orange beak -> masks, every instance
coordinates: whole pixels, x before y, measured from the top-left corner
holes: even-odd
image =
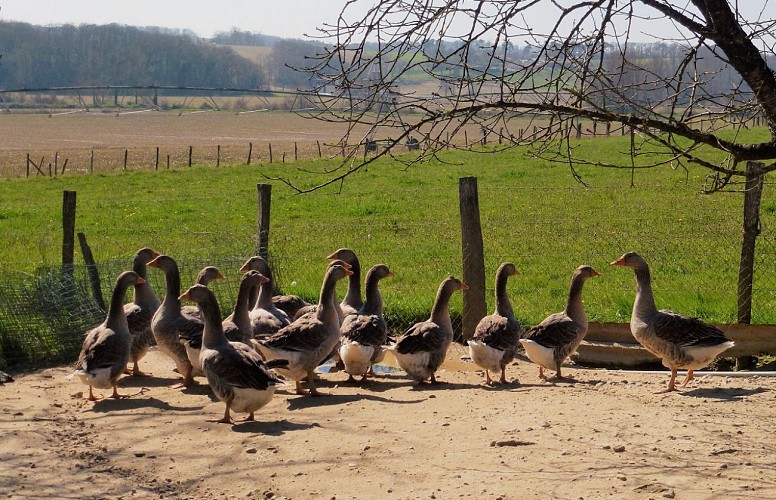
[[[135,282],[135,285],[141,285],[147,283],[147,281],[142,278],[143,277],[138,276]]]
[[[226,279],[220,272],[220,270],[215,277],[215,279]]]
[[[154,259],[147,263],[147,265],[151,267],[158,268],[157,262],[159,255],[157,255]]]
[[[191,300],[189,294],[188,290],[187,292],[186,292],[179,296],[179,300]]]
[[[624,266],[625,265],[624,260],[622,257],[610,263],[610,265],[620,266]]]
[[[461,282],[459,289],[464,290],[468,290],[469,288],[469,287],[465,282]]]
[[[339,252],[335,252],[328,256],[327,255],[327,259],[334,260],[339,258],[338,253]]]

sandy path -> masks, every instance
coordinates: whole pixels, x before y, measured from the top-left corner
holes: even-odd
[[[521,384],[495,388],[482,387],[480,374],[460,362],[450,365],[461,370],[439,372],[443,385],[418,388],[397,372],[360,386],[345,384],[343,373],[323,374],[322,386],[330,397],[311,398],[282,393],[256,415],[259,421],[232,426],[205,422],[223,411],[204,384],[184,391],[167,387],[175,381],[171,363],[153,350],[142,363],[155,377],[122,379],[120,387],[133,392],[142,385],[151,389],[142,396],[123,401],[103,400],[93,404],[80,397],[85,385],[65,378],[70,370],[64,366],[33,373],[0,388],[3,403],[0,422],[0,494],[9,498],[365,498],[731,498],[776,498],[776,438],[776,379],[757,377],[732,378],[706,377],[680,393],[655,395],[667,382],[668,376],[575,368],[563,371],[577,380],[576,384],[539,382],[535,367],[526,361],[510,367],[507,376],[519,377]]]

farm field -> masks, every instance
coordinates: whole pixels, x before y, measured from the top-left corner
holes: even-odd
[[[271,178],[283,177],[305,188],[320,183],[341,164],[339,159],[307,160],[292,164],[175,167],[154,172],[136,171],[0,180],[0,226],[7,242],[0,250],[0,266],[7,271],[31,272],[38,266],[56,264],[60,258],[62,190],[75,190],[78,195],[76,230],[85,234],[101,267],[106,295],[115,275],[127,266],[135,250],[149,245],[180,260],[184,283],[191,282],[199,269],[211,263],[223,267],[230,280],[214,285],[226,311],[236,294],[237,267],[255,251],[257,183],[273,183],[270,250],[282,289],[315,301],[326,255],[343,245],[355,248],[365,269],[378,262],[388,263],[398,275],[384,286],[388,317],[425,316],[438,283],[448,274],[460,274],[460,226],[457,193],[459,177],[477,176],[489,287],[499,262],[513,260],[522,274],[510,284],[519,319],[530,326],[563,305],[572,269],[587,262],[605,275],[585,288],[590,320],[623,322],[629,317],[634,287],[632,274],[609,268],[608,263],[630,249],[641,252],[652,265],[659,307],[669,307],[719,323],[734,322],[742,198],[738,193],[700,194],[706,174],[705,170],[622,170],[583,168],[579,171],[589,188],[573,180],[567,166],[538,160],[516,150],[495,155],[478,152],[443,152],[442,159],[408,167],[385,158],[344,182],[304,196]],[[111,146],[120,140],[138,147],[164,141],[169,144],[225,139],[247,141],[253,133],[269,138],[316,136],[334,141],[339,130],[311,127],[317,123],[284,113],[277,123],[272,115],[121,116],[10,116],[17,124],[3,140],[0,155],[23,154],[26,136],[30,148],[57,148],[72,140]],[[776,248],[773,233],[776,199],[770,183],[764,192],[753,323],[776,323],[776,272],[771,264]],[[580,146],[614,164],[630,164],[626,137],[581,141]],[[69,120],[73,127],[45,128]],[[160,276],[152,275],[158,290],[163,288]]]

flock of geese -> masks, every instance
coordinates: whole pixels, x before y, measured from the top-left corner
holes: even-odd
[[[222,418],[210,421],[232,423],[231,412],[247,413],[246,421],[254,420],[254,413],[269,402],[278,387],[293,379],[297,394],[321,395],[315,385],[315,368],[332,357],[338,357],[352,382],[354,376],[366,380],[389,350],[407,375],[420,383],[436,383],[435,373],[442,364],[454,337],[448,302],[455,291],[469,288],[463,281],[449,275],[439,286],[429,319],[413,325],[395,340],[389,336],[378,282],[394,274],[385,264],[374,265],[366,274],[364,299],[361,294],[361,267],[354,250],[343,248],[331,254],[317,304],[310,304],[293,295],[273,296],[272,270],[264,258],[253,256],[239,270],[243,272],[233,312],[222,321],[216,297],[207,286],[211,280],[224,278],[214,266],[202,269],[194,285],[182,293],[178,265],[174,259],[145,247],[134,256],[133,270],[119,274],[104,323],[87,332],[74,374],[89,386],[89,400],[96,400],[93,389],[113,389],[112,398],[131,397],[118,392],[117,383],[122,374],[143,375],[138,364],[153,343],[173,361],[185,387],[192,385],[196,376],[205,376],[215,395],[227,406]],[[587,331],[588,323],[581,295],[585,281],[600,274],[588,264],[578,267],[573,273],[566,307],[522,334],[507,293],[508,277],[519,274],[514,264],[507,262],[498,267],[495,282],[495,312],[481,319],[468,345],[471,360],[484,370],[486,384],[494,384],[491,373],[500,373],[499,383],[507,383],[506,368],[521,346],[530,360],[539,366],[539,378],[545,378],[544,369],[554,370],[561,380],[561,364],[578,348]],[[667,310],[657,310],[652,293],[649,267],[642,257],[630,251],[611,264],[633,268],[637,289],[630,326],[634,337],[672,372],[666,392],[676,390],[677,369],[687,369],[684,386],[693,378],[693,371],[707,365],[733,344],[718,328]],[[166,292],[161,302],[147,280],[147,267],[157,268],[165,274]],[[348,277],[348,290],[341,303],[337,298],[336,283]],[[127,288],[134,287],[133,303],[123,304]],[[182,306],[183,300],[196,304]]]

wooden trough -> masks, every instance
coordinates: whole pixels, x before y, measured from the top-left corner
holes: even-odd
[[[638,343],[632,335],[628,324],[616,323],[590,323],[585,339],[578,349],[576,355],[572,359],[579,363],[613,367],[628,368],[648,364],[660,364],[660,360],[649,352]],[[724,353],[724,357],[734,357],[763,354],[776,355],[776,325],[726,324],[728,325],[715,325],[722,330],[726,336],[735,342],[735,346]]]

